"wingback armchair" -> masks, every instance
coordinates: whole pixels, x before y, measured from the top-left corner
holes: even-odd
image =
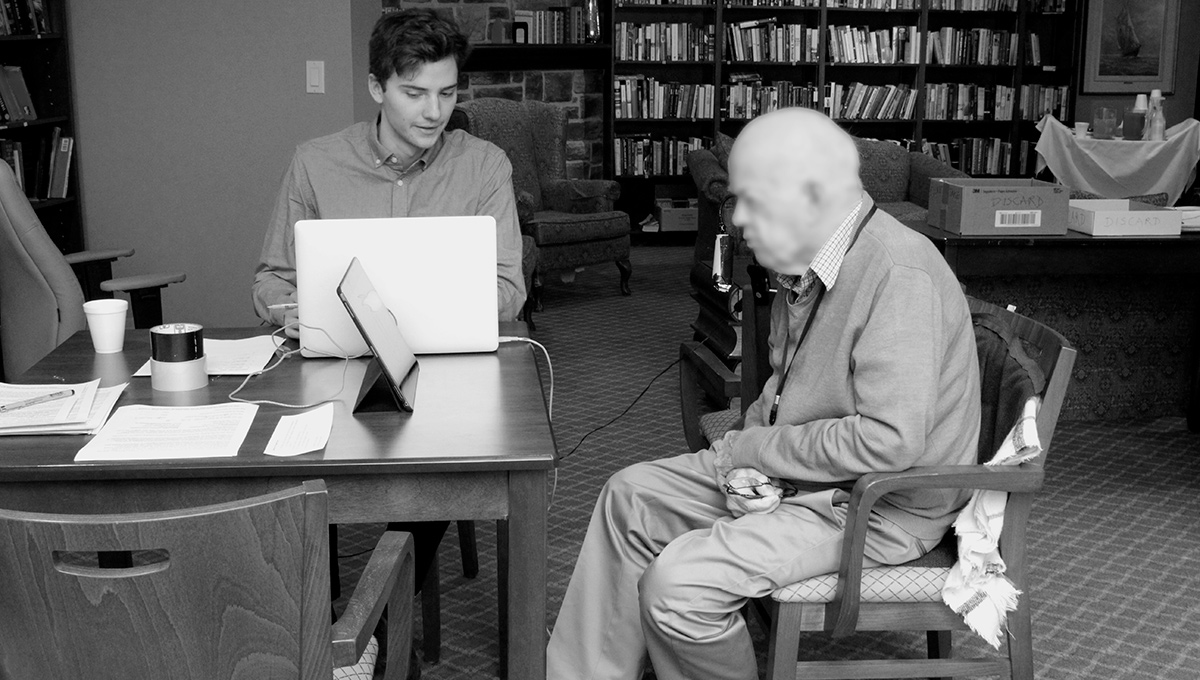
[[[161,289],[170,284],[185,281],[184,273],[151,274],[111,279],[111,261],[133,254],[133,250],[88,251],[64,256],[52,242],[25,195],[18,186],[11,168],[5,163],[0,163],[0,344],[3,348],[3,374],[9,379],[15,378],[72,335],[86,326],[82,305],[85,300],[112,296],[115,291],[130,295],[135,328],[147,328],[162,323]]]
[[[566,114],[561,108],[538,101],[518,102],[494,98],[481,98],[461,103],[458,108],[465,117],[467,131],[498,146],[506,152],[513,166],[513,181],[522,232],[535,240],[538,248],[538,268],[531,293],[540,310],[541,274],[555,271],[572,272],[581,267],[609,262],[615,263],[620,270],[620,291],[630,295],[630,227],[628,214],[612,209],[620,193],[619,184],[609,180],[570,179],[566,177]]]

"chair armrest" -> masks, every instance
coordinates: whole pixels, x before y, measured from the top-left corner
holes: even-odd
[[[357,664],[386,606],[393,601],[410,602],[414,586],[415,568],[412,535],[407,533],[388,531],[379,540],[359,580],[343,614],[331,627],[334,667],[342,667]],[[392,625],[401,626],[404,608],[391,608]],[[395,657],[397,664],[402,660]]]
[[[534,196],[527,191],[520,189],[515,189],[514,193],[519,227],[522,234],[533,236],[530,232],[530,225],[536,211],[536,204]]]
[[[689,152],[687,159],[687,167],[697,187],[699,195],[718,204],[724,199],[728,192],[728,174],[726,169],[712,152],[705,149]]]
[[[558,179],[543,183],[542,188],[543,205],[547,209],[562,212],[580,214],[612,211],[614,202],[620,197],[620,186],[617,182],[610,180]]]
[[[65,255],[64,258],[71,266],[105,261],[111,262],[121,258],[129,257],[135,254],[135,249],[109,249],[111,250],[82,251]]]
[[[725,400],[740,396],[741,377],[733,371],[710,349],[700,342],[686,342],[681,344],[681,359],[691,362],[698,370],[698,378],[703,382],[708,393],[714,395],[721,395]]]
[[[993,490],[1014,493],[1031,493],[1041,489],[1044,477],[1044,468],[1026,463],[1018,466],[995,466],[973,465],[919,467],[896,473],[871,473],[860,478],[853,488],[847,511],[841,562],[836,595],[828,607],[837,610],[837,616],[832,620],[833,636],[840,637],[852,634],[856,631],[860,601],[862,566],[870,515],[874,505],[886,494],[909,489],[948,489]]]
[[[918,205],[923,208],[928,208],[930,180],[934,178],[966,178],[968,175],[924,153],[918,152],[909,152],[910,165],[908,195],[909,201]]]
[[[186,273],[169,273],[165,274],[149,274],[113,279],[100,283],[101,290],[108,292],[124,292],[163,287],[173,283],[178,283],[186,280]]]

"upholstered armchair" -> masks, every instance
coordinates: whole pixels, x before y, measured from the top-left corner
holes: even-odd
[[[493,98],[481,98],[461,103],[458,108],[466,119],[465,129],[472,134],[495,144],[505,151],[513,165],[513,180],[522,232],[535,240],[538,248],[538,269],[531,294],[540,309],[541,274],[558,271],[565,274],[564,280],[569,280],[578,268],[609,262],[615,263],[620,271],[620,291],[630,295],[630,228],[628,214],[612,209],[620,193],[619,184],[609,180],[567,179],[566,174],[566,116],[562,108],[536,101],[518,102]]]

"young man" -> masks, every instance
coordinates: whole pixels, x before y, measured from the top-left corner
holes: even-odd
[[[861,187],[857,149],[848,135],[824,115],[803,109],[787,109],[757,118],[741,132],[730,158],[730,187],[738,200],[733,216],[760,262],[777,273],[780,287],[773,306],[769,346],[773,374],[745,416],[745,425],[704,451],[635,465],[614,475],[601,492],[548,647],[548,676],[557,680],[637,680],[648,655],[659,680],[755,680],[758,676],[751,640],[739,611],[747,599],[765,596],[783,585],[838,570],[849,485],[867,472],[973,463],[980,423],[979,380],[974,336],[966,300],[953,274],[930,242],[877,209]],[[886,495],[873,511],[865,549],[868,564],[897,564],[915,559],[938,543],[967,497],[954,491],[918,490]],[[799,492],[784,498],[781,480],[788,480]]]
[[[468,52],[468,41],[455,25],[426,10],[406,10],[385,15],[375,24],[369,45],[369,90],[381,109],[375,119],[299,145],[286,174],[266,237],[253,288],[253,300],[257,314],[270,323],[285,327],[292,337],[298,334],[296,310],[271,307],[297,301],[293,225],[304,219],[492,215],[497,223],[497,302],[500,320],[515,319],[527,296],[522,273],[522,250],[509,161],[501,148],[460,131],[444,131],[457,101],[458,71]],[[449,522],[391,523],[389,529],[413,532],[416,543],[416,583],[421,584]],[[453,253],[428,254],[446,258],[448,271],[454,271]]]
[[[497,224],[497,302],[500,320],[514,320],[526,297],[521,265],[522,249],[511,177],[512,167],[502,149],[460,131],[444,131],[457,101],[458,71],[468,52],[468,41],[452,23],[427,10],[406,10],[384,15],[375,26],[369,44],[370,69],[368,88],[381,109],[374,121],[359,123],[332,135],[308,141],[297,148],[283,183],[267,234],[252,290],[256,314],[270,323],[286,327],[289,334],[297,335],[296,310],[271,307],[296,301],[296,279],[293,229],[296,222],[307,219],[493,215]],[[447,268],[453,271],[452,253],[448,255]]]

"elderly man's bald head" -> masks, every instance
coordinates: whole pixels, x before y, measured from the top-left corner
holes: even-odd
[[[812,257],[862,197],[857,148],[852,138],[827,116],[809,109],[787,108],[761,116],[747,125],[736,140],[729,160],[730,190],[739,199],[733,215],[734,224],[743,229],[747,241],[763,264],[783,273],[797,273],[806,269]]]
[[[861,189],[858,152],[851,136],[825,115],[811,109],[799,108],[786,108],[762,116],[750,122],[738,136],[730,156],[730,172],[737,174],[755,171],[763,167],[770,170],[763,179],[785,182],[812,182],[832,192],[848,190],[856,193]]]

